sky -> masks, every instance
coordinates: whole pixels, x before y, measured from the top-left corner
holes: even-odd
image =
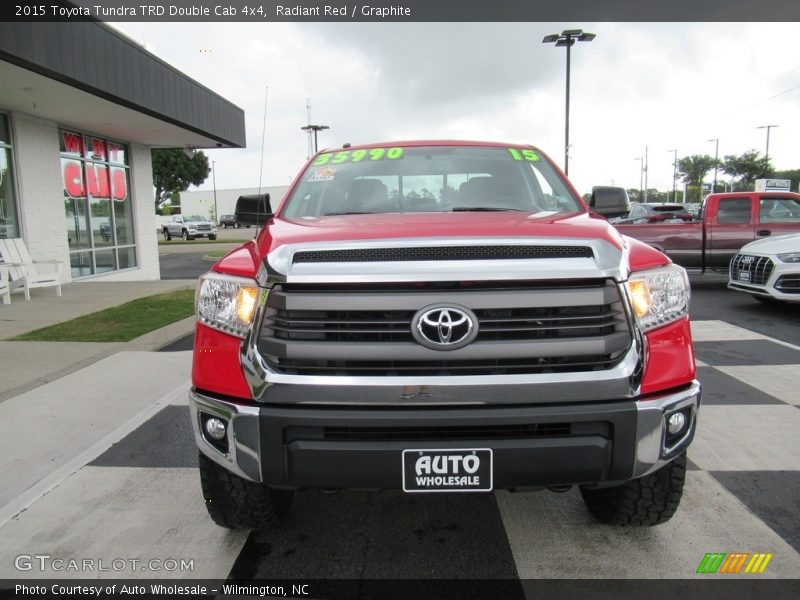
[[[642,159],[647,152],[647,188],[673,189],[673,155],[716,154],[713,139],[719,138],[719,156],[766,149],[766,125],[778,125],[770,131],[769,156],[775,169],[800,168],[800,23],[208,23],[127,23],[112,24],[151,52],[246,111],[246,149],[209,149],[204,152],[215,162],[217,189],[258,187],[264,133],[262,186],[287,185],[307,158],[307,136],[299,128],[308,123],[306,99],[311,98],[311,123],[328,125],[331,129],[320,133],[319,148],[361,143],[410,139],[469,139],[534,144],[563,168],[566,50],[540,42],[545,35],[578,28],[596,34],[595,40],[572,47],[569,176],[580,193],[590,192],[592,185],[616,185],[639,189]],[[196,189],[211,189],[210,180]]]

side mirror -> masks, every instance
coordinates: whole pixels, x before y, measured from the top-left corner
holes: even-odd
[[[247,225],[261,226],[274,216],[270,202],[270,195],[266,192],[265,194],[240,196],[237,201],[235,211],[235,216],[236,220]]]

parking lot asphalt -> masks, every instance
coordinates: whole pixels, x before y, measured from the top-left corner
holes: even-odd
[[[271,532],[230,532],[215,526],[207,516],[200,491],[196,452],[185,403],[191,360],[191,335],[159,351],[117,355],[71,375],[85,414],[103,415],[76,433],[76,423],[53,418],[29,423],[27,407],[61,397],[69,382],[55,381],[0,404],[0,417],[21,430],[0,440],[0,450],[18,470],[0,474],[0,489],[7,489],[0,506],[0,578],[83,577],[83,573],[16,571],[13,557],[28,549],[60,557],[193,559],[193,571],[158,572],[155,577],[252,579],[345,577],[365,581],[372,578],[449,579],[459,598],[485,597],[469,580],[496,580],[496,598],[526,598],[524,579],[626,579],[722,577],[695,574],[705,552],[768,552],[774,555],[762,578],[791,580],[800,574],[800,407],[800,343],[800,326],[793,311],[781,312],[724,288],[724,282],[705,280],[698,285],[693,277],[692,327],[704,397],[697,436],[689,452],[690,466],[682,505],[670,523],[651,529],[612,528],[596,523],[585,509],[576,489],[564,493],[499,491],[483,495],[408,496],[398,492],[299,492],[290,520]],[[35,472],[25,474],[26,448],[44,438]],[[173,376],[162,388],[136,393],[164,368]],[[117,399],[115,379],[124,373],[125,392],[136,400]],[[153,572],[97,573],[101,577],[153,577]],[[108,410],[114,400],[123,402],[126,410]],[[379,597],[361,589],[359,598]],[[96,390],[87,382],[103,382]]]

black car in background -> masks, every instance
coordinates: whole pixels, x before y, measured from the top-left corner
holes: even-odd
[[[237,221],[234,214],[230,214],[226,215],[221,215],[219,222],[219,226],[225,228],[231,227],[235,228],[246,227],[249,229],[250,225]]]

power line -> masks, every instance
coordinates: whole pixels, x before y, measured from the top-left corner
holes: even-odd
[[[770,101],[776,98],[792,91],[796,89],[800,88],[800,84],[799,84],[792,87],[770,97],[764,100],[758,102],[749,106],[743,108],[742,110],[744,110],[755,107]]]

